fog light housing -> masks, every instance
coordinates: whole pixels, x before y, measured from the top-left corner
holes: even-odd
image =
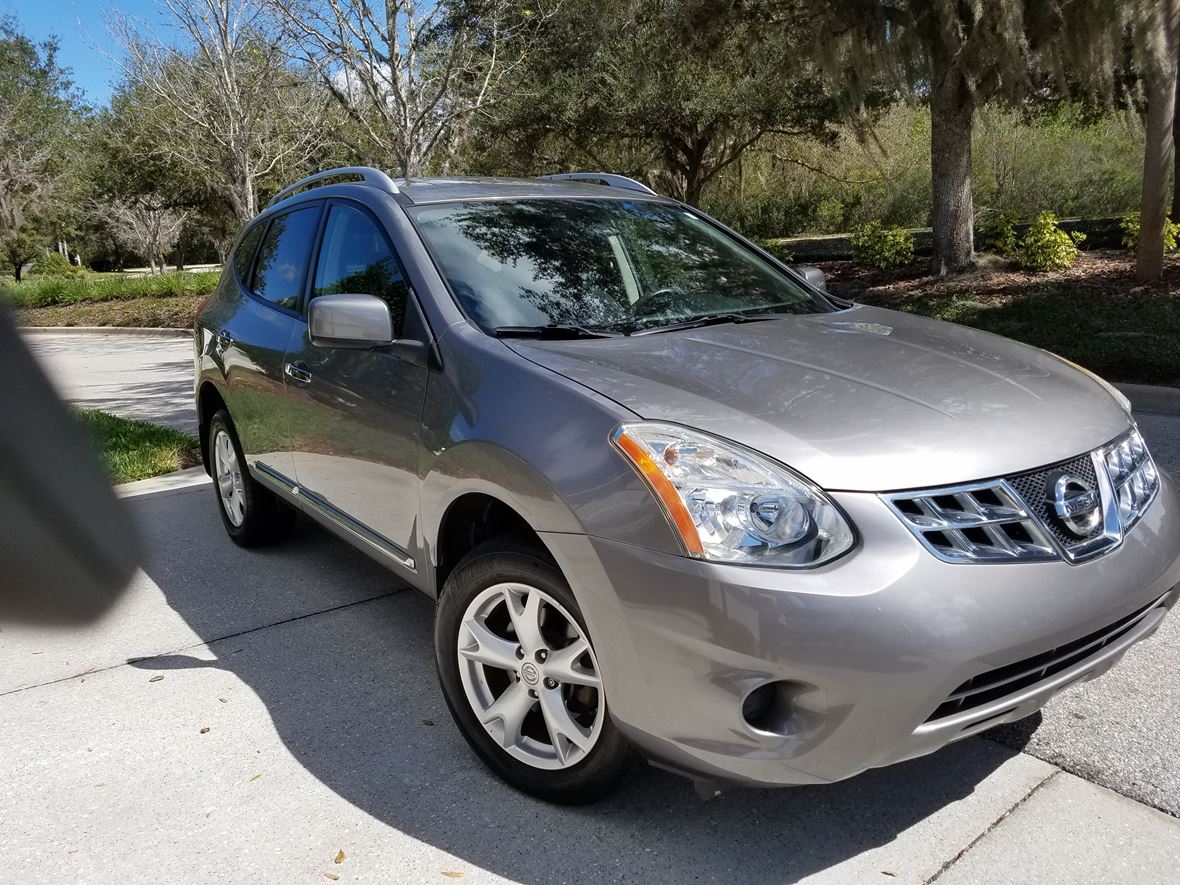
[[[747,694],[742,704],[742,715],[747,724],[760,730],[770,730],[765,727],[767,719],[775,700],[775,683],[765,683]]]

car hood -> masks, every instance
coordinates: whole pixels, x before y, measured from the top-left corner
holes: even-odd
[[[779,317],[754,323],[729,324],[621,338],[572,341],[509,341],[518,354],[613,399],[643,418],[676,422],[724,437],[766,454],[831,490],[886,491],[946,485],[1013,473],[1067,459],[1102,445],[1128,428],[1129,418],[1108,390],[1090,376],[1047,352],[966,327],[876,308],[858,306],[834,313]]]

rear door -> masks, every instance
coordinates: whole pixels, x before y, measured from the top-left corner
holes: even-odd
[[[286,479],[294,476],[295,467],[292,455],[286,401],[285,354],[300,325],[300,310],[307,280],[307,271],[323,206],[320,200],[262,220],[245,233],[234,255],[232,304],[213,333],[213,350],[219,354],[226,381],[223,395],[248,462],[259,470]]]
[[[420,419],[425,398],[428,368],[416,362],[388,352],[325,348],[311,344],[306,321],[302,321],[286,358],[302,376],[289,380],[292,392],[291,422],[296,476],[303,496],[319,514],[380,549],[407,568],[413,569],[415,524],[418,508],[419,483],[417,465]],[[377,218],[359,204],[344,200],[329,201],[309,297],[333,294],[369,294],[382,298],[389,305],[396,337],[427,341],[427,330],[388,235]]]

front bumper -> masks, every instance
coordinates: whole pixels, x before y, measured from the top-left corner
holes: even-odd
[[[712,564],[582,535],[543,535],[580,601],[593,639],[613,720],[654,761],[699,778],[756,786],[827,782],[934,751],[949,742],[1032,713],[1063,687],[1105,673],[1132,644],[1150,635],[1180,596],[1180,498],[1166,474],[1156,500],[1115,551],[1085,563],[1050,562],[963,565],[942,562],[926,551],[876,495],[844,493],[834,496],[861,532],[862,544],[850,555],[814,571],[788,571]],[[1124,631],[1029,685],[1026,680],[970,709],[927,721],[955,691],[976,676],[1032,659],[1105,630],[1133,613],[1138,617]],[[742,716],[742,700],[754,687],[779,679],[786,683],[779,695],[785,712],[772,733],[752,728]]]

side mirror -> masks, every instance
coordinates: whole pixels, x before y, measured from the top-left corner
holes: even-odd
[[[393,327],[389,308],[386,302],[375,296],[364,294],[336,294],[312,298],[308,310],[309,333],[312,344],[325,347],[360,349],[387,346],[393,343]]]
[[[820,291],[827,292],[826,279],[824,272],[820,268],[813,266],[796,266],[795,270],[802,275],[809,284]]]

